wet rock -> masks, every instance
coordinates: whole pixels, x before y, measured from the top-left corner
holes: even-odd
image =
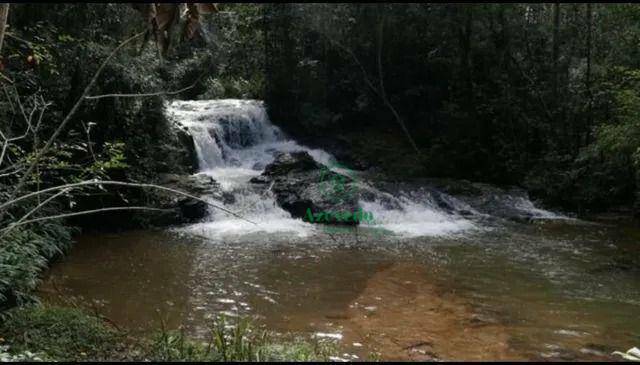
[[[526,191],[517,187],[499,187],[482,183],[476,183],[464,180],[425,178],[402,181],[387,180],[383,177],[379,179],[369,179],[368,181],[377,189],[395,197],[404,196],[408,197],[411,201],[420,202],[426,205],[431,206],[447,213],[463,216],[471,216],[478,213],[493,217],[511,220],[516,222],[527,223],[557,217],[553,213],[537,208],[529,198]],[[367,200],[381,200],[384,196],[377,196],[368,192],[363,192],[362,197]]]
[[[547,217],[547,212],[535,207],[525,190],[517,187],[499,187],[487,184],[470,182],[465,180],[439,179],[425,179],[425,183],[441,192],[454,197],[467,204],[478,212],[522,223],[529,223],[537,219]],[[461,210],[456,213],[467,216],[469,210]],[[441,208],[447,209],[446,205],[442,206],[437,197],[436,201]]]
[[[341,135],[333,136],[323,135],[325,136],[311,136],[307,131],[296,136],[296,139],[299,143],[312,148],[322,149],[331,153],[335,158],[351,168],[358,170],[369,170],[375,167],[376,164],[366,158],[363,158],[359,152],[354,151],[353,139]]]
[[[434,201],[439,208],[449,213],[455,212],[456,210],[455,206],[447,200],[445,196],[441,193],[437,191],[433,190],[432,189],[431,194],[431,195]]]
[[[170,210],[150,217],[150,224],[160,226],[182,224],[196,222],[207,216],[209,206],[203,201],[169,191],[158,192],[161,208]],[[214,196],[223,199],[223,194],[218,183],[214,179],[209,176],[201,174],[193,175],[167,174],[160,175],[159,185],[186,193],[199,198],[203,196]]]
[[[180,209],[181,215],[185,218],[187,222],[192,221],[196,221],[203,218],[207,215],[208,205],[201,201],[187,198],[180,200],[178,205]]]
[[[259,175],[261,176],[257,176],[250,179],[250,183],[257,184],[267,184],[271,181],[270,180],[267,176]]]
[[[176,134],[178,138],[179,143],[182,147],[181,154],[184,166],[187,166],[189,172],[193,173],[197,171],[198,167],[198,160],[197,153],[195,149],[195,144],[193,138],[186,129],[176,128]]]
[[[290,173],[295,173],[312,172],[321,168],[321,165],[316,162],[307,152],[299,151],[300,152],[285,153],[281,153],[277,155],[274,161],[266,166],[262,175],[269,177],[280,177],[288,175]]]
[[[222,200],[225,205],[230,205],[235,203],[236,201],[236,199],[232,192],[222,192]]]
[[[354,182],[350,177],[330,171],[324,166],[318,163],[306,152],[293,152],[281,153],[276,156],[274,162],[266,166],[262,175],[250,181],[255,184],[268,184],[275,196],[278,205],[290,213],[293,217],[316,223],[333,224],[357,225],[363,216],[358,216],[359,209],[357,195]]]
[[[160,185],[171,188],[183,191],[196,196],[205,195],[217,195],[221,194],[221,190],[219,184],[210,176],[203,174],[190,175],[174,174],[160,174]]]

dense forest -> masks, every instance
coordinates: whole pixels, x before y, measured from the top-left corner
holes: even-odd
[[[637,147],[634,123],[637,87],[636,25],[639,8],[633,5],[565,4],[508,5],[325,5],[270,6],[265,10],[266,66],[266,98],[275,119],[300,134],[336,137],[351,147],[350,155],[398,173],[402,172],[423,176],[447,176],[505,184],[519,184],[549,203],[577,211],[606,209],[635,202]],[[387,136],[383,142],[375,137],[382,132]]]
[[[143,4],[2,4],[0,17],[0,117],[0,320],[12,309],[39,301],[34,292],[45,269],[69,251],[75,233],[173,226],[198,220],[205,208],[193,183],[174,180],[198,171],[198,156],[187,128],[173,128],[163,108],[170,100],[263,99],[271,122],[304,145],[329,151],[342,164],[396,181],[437,178],[485,183],[503,188],[519,187],[546,207],[580,218],[611,211],[630,217],[640,213],[640,6],[633,4],[555,4],[346,4],[340,3],[220,4],[206,12],[195,5],[157,7],[152,24]],[[56,314],[86,328],[85,318],[69,320],[75,313]],[[156,348],[150,358],[177,359]],[[36,320],[17,316],[25,327]],[[256,360],[240,350],[237,359]],[[301,360],[315,357],[300,349]],[[111,342],[92,332],[98,342]],[[160,15],[171,17],[164,25]]]

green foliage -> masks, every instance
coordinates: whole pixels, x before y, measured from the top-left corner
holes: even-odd
[[[63,253],[69,246],[71,242],[71,230],[56,222],[45,222],[29,229],[18,227],[10,231],[0,239],[0,305],[6,305],[25,304],[34,300],[31,293],[39,283],[40,272],[48,266],[49,260]]]
[[[218,94],[217,97],[232,98],[245,98],[262,99],[264,95],[264,49],[263,8],[258,4],[243,4],[220,4],[221,9],[224,13],[207,17],[204,21],[204,27],[209,37],[217,63],[217,71],[214,77],[223,86],[224,94]],[[200,99],[215,95],[210,93]]]
[[[130,360],[163,361],[326,361],[337,352],[332,343],[305,340],[299,337],[288,339],[271,335],[264,331],[259,331],[245,319],[237,319],[232,322],[221,317],[211,324],[211,338],[204,342],[187,337],[183,331],[171,331],[164,328],[154,335],[134,339],[125,333],[106,325],[102,319],[77,308],[46,306],[28,306],[9,311],[0,324],[0,359],[38,358],[53,361],[86,361],[126,359]]]
[[[9,352],[13,354],[23,354],[27,352],[40,354],[45,359],[61,361],[79,361],[109,359],[120,336],[112,329],[106,326],[96,317],[88,315],[78,309],[46,306],[30,306],[11,311],[0,324],[0,332],[9,347]]]
[[[633,200],[635,165],[639,162],[637,64],[640,13],[635,5],[621,4],[608,6],[579,4],[476,4],[459,5],[431,4],[290,4],[265,7],[266,98],[272,118],[289,132],[304,138],[340,136],[348,147],[340,153],[364,160],[361,165],[380,168],[390,175],[443,176],[509,184],[523,184],[550,203],[573,209],[602,209]],[[407,163],[407,157],[414,154],[379,89],[405,122],[422,155]]]
[[[201,343],[188,339],[182,331],[169,331],[163,330],[154,336],[147,357],[156,361],[222,361],[226,362],[251,361],[327,361],[330,355],[335,353],[335,349],[331,344],[307,341],[300,338],[289,340],[275,338],[267,332],[256,329],[247,319],[237,318],[233,322],[220,315],[212,324],[210,330],[211,337],[209,341]]]
[[[260,349],[261,357],[259,361],[310,361],[329,361],[331,356],[336,356],[337,352],[334,344],[327,342],[310,341],[298,337],[292,340],[285,341],[281,342],[275,341],[263,344]]]
[[[618,68],[614,71],[622,75],[622,79],[620,83],[614,90],[614,95],[615,109],[612,117],[614,121],[600,125],[596,131],[596,148],[609,156],[623,156],[631,160],[634,168],[640,167],[640,70]]]
[[[599,121],[598,125],[594,127],[593,142],[581,149],[577,156],[547,154],[527,176],[525,183],[534,195],[546,198],[560,205],[581,211],[602,209],[619,205],[628,205],[637,193],[639,178],[638,173],[640,165],[640,71],[623,67],[612,67],[604,77],[606,81],[600,85],[602,96],[607,95],[610,101],[610,113],[607,119]]]

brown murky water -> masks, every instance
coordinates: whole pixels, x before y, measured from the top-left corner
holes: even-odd
[[[292,238],[285,235],[247,235],[234,240],[211,240],[178,232],[140,231],[121,234],[80,236],[70,255],[53,266],[40,289],[49,301],[78,300],[89,303],[120,326],[136,331],[157,330],[161,318],[171,327],[183,326],[195,336],[206,334],[207,323],[217,314],[252,316],[261,325],[272,331],[301,333],[340,343],[345,359],[359,360],[378,352],[384,360],[458,359],[463,360],[586,360],[609,359],[610,352],[640,345],[640,231],[636,228],[550,222],[545,224],[523,225],[512,224],[454,238],[423,238],[404,240],[359,238],[358,243],[346,236],[341,241],[321,234],[305,238]]]

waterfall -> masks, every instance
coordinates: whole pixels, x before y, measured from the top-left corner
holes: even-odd
[[[276,154],[280,152],[305,150],[320,163],[326,163],[331,159],[331,155],[321,150],[304,147],[285,137],[281,130],[272,124],[261,101],[226,99],[228,100],[174,101],[167,106],[167,115],[187,127],[193,138],[199,163],[199,173],[209,175],[217,181],[231,202],[226,202],[225,207],[258,224],[254,225],[246,221],[232,217],[225,213],[214,209],[210,209],[210,215],[207,221],[190,227],[188,229],[213,238],[229,234],[244,234],[256,232],[291,232],[301,236],[309,235],[313,230],[310,224],[291,218],[289,213],[280,208],[271,194],[248,182],[251,178],[260,175],[267,164],[273,161]],[[224,202],[212,200],[216,204],[224,204]]]
[[[318,231],[316,226],[291,217],[289,213],[280,208],[269,191],[250,183],[250,179],[261,174],[265,166],[274,160],[276,153],[283,152],[306,151],[318,162],[327,165],[334,160],[330,154],[322,150],[305,147],[286,137],[280,129],[271,123],[262,101],[226,99],[222,100],[175,101],[167,105],[167,115],[187,127],[194,140],[199,166],[199,174],[205,174],[215,179],[228,199],[221,201],[208,197],[214,203],[225,207],[258,224],[256,225],[211,208],[209,218],[204,222],[190,226],[185,229],[213,238],[231,234],[242,235],[260,232],[272,233],[287,232],[303,237]],[[359,205],[374,216],[373,222],[366,222],[393,235],[410,237],[448,235],[479,228],[472,218],[483,215],[464,202],[441,192],[425,191],[396,192],[392,194],[376,188],[374,184],[364,180],[357,183],[361,192]],[[535,208],[528,199],[517,198],[506,202],[513,208],[532,212],[541,217],[556,217],[551,213]],[[334,171],[341,172],[337,166]],[[367,223],[362,227],[367,230]]]

